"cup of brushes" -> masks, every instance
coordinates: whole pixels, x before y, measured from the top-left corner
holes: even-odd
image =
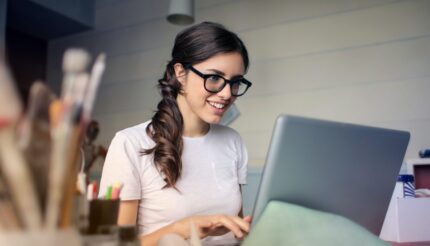
[[[72,211],[75,210],[73,201],[78,193],[85,197],[86,190],[76,191],[77,171],[79,167],[80,146],[82,145],[86,128],[91,119],[91,115],[96,95],[105,67],[106,56],[102,54],[96,58],[90,71],[87,71],[91,60],[90,55],[83,49],[70,49],[65,52],[63,59],[63,77],[61,93],[58,98],[43,82],[35,82],[31,88],[27,107],[25,112],[16,90],[15,85],[4,61],[0,61],[0,244],[18,241],[7,241],[8,235],[16,235],[20,238],[27,238],[23,235],[35,235],[39,238],[43,238],[50,231],[56,231],[52,235],[68,231],[76,232],[72,217]],[[32,242],[37,244],[37,240]]]

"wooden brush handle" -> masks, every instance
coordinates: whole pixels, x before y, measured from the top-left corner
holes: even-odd
[[[71,145],[68,153],[69,153],[67,160],[67,175],[65,178],[64,196],[62,200],[61,212],[60,219],[60,228],[66,228],[71,226],[72,222],[71,217],[72,219],[73,200],[77,192],[77,184],[76,186],[78,171],[79,168],[77,164],[79,159],[80,152],[80,148],[82,144],[83,140],[82,135],[82,129],[79,127],[75,127],[71,140]]]
[[[23,156],[16,143],[14,131],[14,127],[12,125],[0,130],[0,156],[2,159],[2,164],[1,168],[7,183],[11,191],[11,195],[16,204],[18,212],[23,220],[24,227],[28,229],[40,229],[42,223],[41,210],[39,206],[33,180]]]

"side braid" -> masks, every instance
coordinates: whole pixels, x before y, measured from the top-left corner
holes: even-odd
[[[159,80],[158,87],[161,91],[162,99],[157,106],[157,110],[150,123],[145,130],[155,143],[155,147],[143,151],[144,154],[154,154],[154,162],[157,168],[165,175],[166,187],[174,187],[182,172],[182,164],[181,157],[183,149],[183,142],[182,138],[183,126],[183,119],[177,103],[176,98],[180,91],[181,85],[177,80],[174,71],[173,62],[170,62],[167,66],[166,71],[162,79]]]

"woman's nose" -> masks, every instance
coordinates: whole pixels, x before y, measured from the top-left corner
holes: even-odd
[[[231,93],[231,86],[228,82],[221,91],[217,93],[221,98],[226,99],[226,100],[231,98],[232,94]]]

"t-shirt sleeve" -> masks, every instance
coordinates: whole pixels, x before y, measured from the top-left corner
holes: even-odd
[[[238,154],[238,183],[241,184],[246,184],[247,182],[247,171],[248,159],[248,155],[246,147],[243,142],[241,138],[240,139],[238,149],[239,153]]]
[[[137,166],[139,162],[139,147],[134,145],[124,134],[117,133],[110,144],[104,164],[98,197],[102,198],[105,194],[108,186],[119,182],[123,185],[121,190],[120,197],[121,200],[137,200],[141,199],[141,185],[139,172]]]

